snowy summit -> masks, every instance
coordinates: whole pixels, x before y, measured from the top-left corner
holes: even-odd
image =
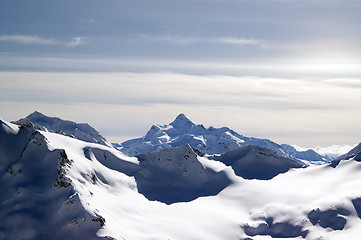
[[[65,120],[55,117],[49,117],[39,112],[35,111],[26,117],[26,119],[30,120],[34,125],[37,129],[45,131],[54,132],[59,133],[64,135],[68,135],[84,141],[93,143],[97,143],[108,146],[111,146],[104,137],[100,135],[98,131],[97,131],[87,123],[76,123],[72,121]],[[20,120],[13,122],[18,124]]]
[[[169,124],[172,126],[176,129],[184,129],[182,130],[186,131],[190,129],[195,126],[197,125],[189,119],[187,118],[185,114],[182,113],[178,115],[175,120],[171,123]]]
[[[309,149],[304,151],[298,151],[292,146],[285,144],[280,145],[270,140],[243,136],[232,130],[226,127],[218,128],[211,127],[206,128],[201,124],[197,124],[187,118],[184,114],[179,114],[174,121],[169,124],[163,125],[153,125],[144,137],[129,140],[119,144],[112,144],[117,148],[128,155],[133,156],[144,152],[155,151],[172,147],[182,146],[188,144],[197,149],[209,155],[225,153],[230,150],[249,145],[255,145],[273,150],[280,156],[287,157],[306,164],[315,163],[322,163],[331,160],[320,155],[313,150]]]

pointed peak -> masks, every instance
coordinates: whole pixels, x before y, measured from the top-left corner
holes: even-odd
[[[180,113],[176,118],[187,118],[185,114],[184,113]]]
[[[176,128],[189,128],[197,124],[195,124],[195,123],[188,118],[187,118],[185,114],[182,113],[178,115],[175,120],[171,123],[169,124]]]
[[[42,113],[38,111],[35,111],[29,115],[45,115],[43,114]]]
[[[30,119],[31,118],[39,118],[48,117],[40,112],[36,111],[32,112],[34,113],[29,114],[26,118]]]

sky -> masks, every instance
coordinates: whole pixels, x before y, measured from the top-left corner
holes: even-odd
[[[337,144],[353,145],[360,142],[361,100],[361,0],[131,0],[46,1],[42,0],[0,0],[0,118],[10,121],[24,117],[36,110],[45,114],[79,122],[88,122],[112,142],[143,136],[152,124],[168,124],[180,113],[184,113],[194,122],[216,127],[227,126],[244,135],[271,139],[279,143],[295,144],[304,147],[327,146]]]

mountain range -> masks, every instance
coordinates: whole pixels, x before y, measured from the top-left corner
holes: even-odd
[[[254,145],[273,150],[277,155],[295,160],[304,164],[318,164],[333,160],[332,156],[326,155],[322,156],[311,149],[300,151],[296,150],[293,146],[285,144],[280,145],[268,139],[263,139],[243,136],[232,130],[226,127],[216,128],[212,127],[206,128],[201,124],[197,124],[187,118],[184,114],[179,114],[174,121],[169,124],[163,125],[153,125],[145,136],[123,142],[119,144],[113,144],[116,148],[130,156],[135,156],[143,152],[156,151],[172,147],[182,146],[188,144],[202,152],[209,155],[222,154],[226,152],[243,146]]]
[[[191,141],[179,146],[165,146],[153,151],[136,152],[136,156],[129,156],[100,140],[104,139],[97,131],[90,127],[81,130],[82,134],[76,135],[79,124],[55,118],[51,118],[35,113],[42,119],[47,119],[46,126],[27,118],[11,123],[0,119],[0,215],[3,220],[0,224],[0,239],[192,239],[234,239],[253,240],[285,238],[313,240],[318,239],[360,239],[361,211],[361,144],[333,161],[307,166],[295,156],[279,155],[275,150],[258,145],[243,145],[224,151],[210,152],[211,135],[194,135],[190,140],[203,136],[204,144],[196,145]],[[171,143],[179,140],[172,133],[178,131],[178,136],[197,131],[202,128],[181,115],[169,127],[167,134]],[[246,141],[247,137],[241,138],[233,130],[215,129],[220,139],[229,133],[240,140]],[[149,139],[154,140],[159,130],[154,131],[154,136],[150,129]],[[204,134],[212,130],[203,127]],[[144,149],[141,142],[139,149]]]

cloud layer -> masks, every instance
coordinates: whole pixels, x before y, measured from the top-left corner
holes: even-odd
[[[356,79],[331,79],[327,80],[266,78],[254,77],[238,77],[222,75],[213,75],[205,76],[168,73],[27,73],[1,72],[0,111],[5,114],[6,120],[13,120],[24,116],[35,110],[41,111],[47,114],[83,122],[89,122],[105,135],[123,139],[129,136],[139,136],[144,134],[153,123],[163,124],[170,122],[178,114],[183,112],[196,122],[219,127],[228,126],[245,135],[270,138],[281,143],[286,143],[309,147],[320,145],[345,144],[356,144],[361,133],[358,127],[361,117],[355,109],[361,109],[361,83]]]

